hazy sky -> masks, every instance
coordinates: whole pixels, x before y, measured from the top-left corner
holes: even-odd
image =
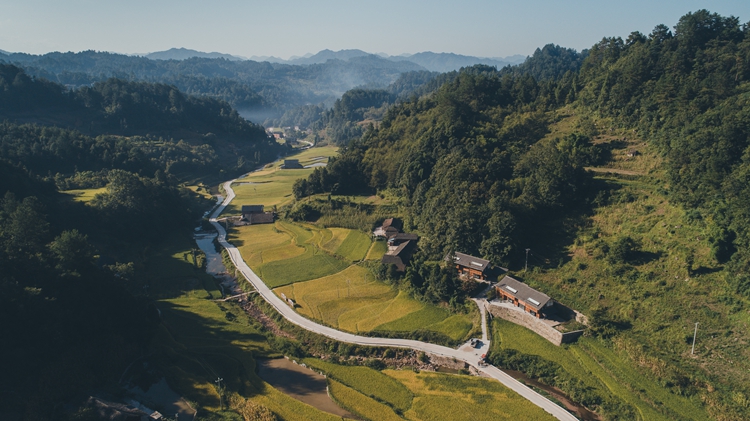
[[[588,48],[605,36],[626,36],[635,29],[647,34],[660,22],[672,28],[682,14],[704,8],[725,16],[735,15],[744,23],[750,20],[750,0],[632,0],[628,1],[584,0],[464,0],[460,1],[384,0],[379,1],[295,0],[219,0],[207,1],[183,0],[0,0],[0,50],[38,54],[54,51],[98,50],[132,54],[159,51],[175,47],[183,47],[209,52],[215,51],[243,56],[272,55],[283,58],[317,52],[323,49],[360,49],[373,53],[382,52],[393,55],[426,51],[447,52],[486,57],[499,57],[517,54],[529,55],[538,47],[551,43],[579,50]]]

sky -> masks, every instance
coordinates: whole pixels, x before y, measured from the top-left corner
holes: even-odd
[[[523,1],[487,0],[384,0],[367,2],[356,0],[212,0],[0,0],[0,50],[41,54],[53,51],[107,51],[128,54],[141,54],[181,47],[207,52],[219,52],[243,56],[274,56],[286,59],[323,50],[360,49],[371,53],[410,54],[426,51],[446,52],[483,57],[504,57],[517,54],[531,55],[536,48],[552,43],[579,51],[588,48],[606,36],[619,36],[624,39],[634,30],[648,35],[657,24],[672,27],[688,12],[704,9],[726,16],[735,15],[743,23],[750,21],[750,0],[632,0],[628,1],[590,0],[527,0]]]

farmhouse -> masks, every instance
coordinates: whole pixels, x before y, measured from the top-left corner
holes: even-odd
[[[553,306],[555,302],[550,297],[507,275],[495,285],[498,294],[501,299],[510,302],[517,307],[537,318],[542,318],[545,310]]]
[[[460,276],[464,276],[481,280],[487,280],[488,272],[492,269],[492,265],[490,261],[472,256],[462,253],[456,252],[453,257],[453,261],[455,264]],[[451,261],[451,255],[447,255],[444,260]]]
[[[374,230],[373,233],[374,236],[389,239],[400,233],[403,227],[403,222],[398,218],[389,218],[384,220],[382,225]]]
[[[303,169],[304,167],[300,164],[298,159],[286,159],[285,158],[284,163],[281,167],[283,169]]]
[[[243,205],[241,211],[242,215],[240,221],[245,223],[249,225],[257,224],[274,223],[274,216],[273,212],[264,212],[264,205]]]
[[[415,242],[419,240],[419,236],[417,234],[407,233],[396,233],[388,239],[387,243],[389,247],[393,246],[397,246],[405,242],[409,241],[413,241]]]
[[[394,249],[387,252],[381,259],[381,263],[386,264],[394,264],[399,272],[403,272],[405,271],[411,257],[416,248],[417,240],[412,240],[410,241],[406,241],[400,244]]]

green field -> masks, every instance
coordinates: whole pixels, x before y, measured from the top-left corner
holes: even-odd
[[[97,194],[106,192],[106,186],[101,188],[87,189],[78,189],[62,191],[60,192],[72,196],[72,199],[79,202],[87,203],[91,201],[94,197]]]
[[[580,338],[576,344],[558,347],[525,328],[500,319],[494,319],[492,325],[493,331],[492,350],[513,349],[526,354],[535,355],[558,364],[568,373],[582,382],[587,386],[598,391],[601,396],[615,396],[633,406],[642,420],[700,420],[708,418],[702,405],[696,401],[670,393],[651,377],[642,375],[627,359],[606,347],[602,341],[590,338]]]
[[[288,297],[294,299],[298,305],[297,311],[309,318],[319,320],[333,327],[352,332],[384,331],[409,332],[422,329],[442,333],[454,340],[464,339],[473,326],[473,315],[451,315],[447,310],[418,302],[405,293],[374,279],[367,269],[354,265],[345,270],[323,278],[305,282],[301,282],[274,289],[278,295],[284,294]]]
[[[403,384],[391,377],[371,368],[363,366],[352,366],[340,365],[312,358],[308,358],[304,360],[307,365],[323,372],[329,377],[381,402],[401,412],[408,410],[412,406],[413,395]]]
[[[263,170],[251,173],[244,177],[237,180],[232,186],[236,196],[230,205],[226,208],[225,213],[234,215],[239,214],[242,205],[257,204],[265,205],[269,209],[274,206],[280,207],[293,201],[292,186],[297,179],[304,178],[313,172],[314,168],[304,169],[280,169],[283,159],[267,166]],[[327,161],[328,158],[337,154],[337,147],[322,147],[308,149],[300,153],[287,157],[287,159],[298,159],[303,166]]]
[[[552,416],[522,397],[511,391],[497,381],[484,378],[427,372],[417,373],[405,370],[383,370],[385,374],[397,380],[406,386],[415,397],[411,408],[404,415],[408,420],[433,421],[449,420],[454,421],[464,421],[527,420],[532,421],[554,420]]]
[[[388,369],[381,372],[367,367],[339,365],[316,359],[308,358],[303,361],[309,366],[326,373],[329,378],[329,391],[332,397],[348,409],[366,419],[373,420],[399,419],[397,414],[409,420],[421,421],[525,420],[554,420],[552,416],[494,380],[470,376]]]
[[[247,264],[272,288],[296,282],[315,279],[343,271],[352,261],[362,259],[370,246],[371,240],[365,234],[347,229],[327,229],[308,224],[298,224],[285,221],[277,221],[274,225],[270,224],[238,227],[230,231],[229,240],[238,247]]]
[[[333,400],[340,406],[366,420],[375,421],[399,421],[404,419],[396,414],[390,407],[364,394],[337,381],[329,379],[328,382],[329,393]]]

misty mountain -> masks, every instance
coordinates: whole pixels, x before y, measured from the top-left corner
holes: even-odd
[[[334,51],[326,49],[308,57],[303,57],[291,59],[286,63],[291,64],[295,64],[299,65],[310,64],[321,64],[334,59],[346,61],[350,59],[370,55],[372,54],[357,49],[353,49]]]
[[[463,67],[469,67],[478,64],[483,64],[497,67],[499,69],[508,65],[513,65],[521,63],[526,58],[518,55],[507,58],[509,59],[486,58],[482,58],[451,53],[444,53],[422,52],[407,56],[397,56],[389,57],[390,60],[397,61],[409,61],[419,65],[430,71],[447,72],[457,70]]]
[[[74,88],[93,84],[114,77],[126,80],[156,82],[174,85],[185,93],[225,100],[235,107],[245,117],[259,123],[267,119],[280,117],[286,110],[307,104],[325,104],[329,106],[346,91],[359,86],[383,88],[394,82],[405,72],[425,70],[421,66],[407,61],[396,62],[373,55],[353,57],[348,60],[334,59],[321,64],[297,65],[249,61],[239,61],[194,57],[181,60],[152,60],[148,58],[103,52],[85,51],[78,53],[64,53],[56,52],[40,55],[17,53],[0,56],[0,61],[23,67],[31,77],[44,78]]]
[[[6,51],[2,50],[0,50],[0,54],[5,55],[9,55],[10,53]]]
[[[145,55],[146,58],[153,60],[183,60],[195,57],[202,58],[207,58],[211,59],[222,58],[233,61],[241,61],[246,59],[244,58],[228,54],[215,52],[207,53],[185,48],[171,48],[171,49],[164,51],[150,53]]]
[[[307,54],[301,57],[293,57],[288,60],[283,60],[276,57],[252,57],[251,59],[258,61],[267,61],[273,63],[279,63],[299,65],[318,64],[325,63],[329,60],[340,60],[347,61],[353,58],[374,55],[391,61],[400,62],[407,61],[416,64],[429,71],[448,72],[479,64],[495,66],[499,69],[508,65],[514,65],[522,63],[527,57],[522,55],[516,55],[503,58],[483,58],[452,53],[444,53],[422,52],[414,54],[404,54],[393,56],[383,53],[373,54],[357,49],[352,49],[336,51],[326,49],[314,54]]]

